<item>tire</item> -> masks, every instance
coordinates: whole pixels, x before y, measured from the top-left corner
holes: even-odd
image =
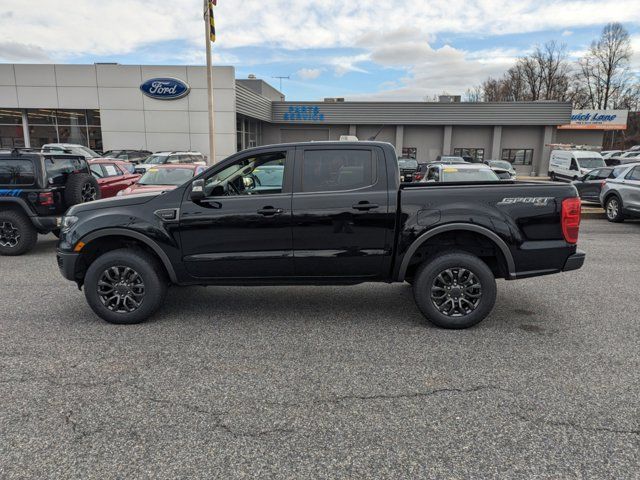
[[[24,213],[14,210],[0,211],[0,255],[9,256],[17,256],[28,252],[34,247],[37,241],[38,234],[30,219]]]
[[[64,197],[67,208],[72,206],[101,198],[100,190],[98,182],[92,175],[83,173],[70,175],[66,183],[65,188]]]
[[[88,268],[84,281],[84,290],[87,301],[94,312],[105,321],[115,324],[137,324],[143,322],[156,312],[162,303],[166,294],[168,282],[162,265],[150,254],[142,250],[132,249],[118,249],[106,253],[97,258]],[[117,290],[125,296],[118,295]],[[140,303],[136,308],[134,302]]]
[[[616,223],[620,223],[624,221],[623,206],[621,200],[615,195],[611,195],[606,201],[604,206],[607,219],[610,222]]]
[[[414,278],[415,282],[413,286],[415,300],[422,313],[430,322],[439,327],[449,329],[465,329],[477,324],[489,315],[495,304],[497,288],[494,275],[487,265],[477,257],[464,251],[449,251],[420,266]],[[465,283],[472,282],[467,288],[459,288],[458,281]],[[433,293],[438,297],[445,297],[436,299],[432,298]]]
[[[550,181],[556,181],[556,177],[554,172],[551,172],[549,173]]]

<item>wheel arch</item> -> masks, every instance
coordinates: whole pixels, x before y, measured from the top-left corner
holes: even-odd
[[[458,231],[469,232],[482,236],[494,244],[503,257],[506,265],[508,278],[516,278],[515,262],[511,251],[505,241],[495,233],[488,229],[478,225],[463,223],[453,223],[436,227],[423,234],[414,241],[405,253],[398,272],[397,281],[404,281],[408,269],[414,256],[418,251],[421,246],[431,239],[444,233],[450,233]]]
[[[119,240],[126,242],[135,242],[144,245],[153,255],[157,257],[165,269],[172,283],[178,283],[177,276],[169,258],[162,248],[156,242],[144,235],[138,232],[122,228],[109,228],[90,233],[80,240],[85,243],[85,248],[92,248],[97,242],[110,240],[116,242]]]

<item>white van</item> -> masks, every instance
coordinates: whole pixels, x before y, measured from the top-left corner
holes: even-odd
[[[605,167],[606,165],[604,160],[600,153],[596,152],[580,150],[553,150],[551,153],[549,167],[549,175],[552,180],[562,180],[571,181],[580,178],[590,171],[597,168]]]

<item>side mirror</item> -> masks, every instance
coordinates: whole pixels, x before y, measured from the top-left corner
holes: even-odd
[[[190,198],[193,201],[199,201],[205,198],[204,189],[204,179],[198,179],[193,182],[191,187]]]

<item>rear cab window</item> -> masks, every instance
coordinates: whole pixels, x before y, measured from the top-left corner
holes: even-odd
[[[32,186],[35,182],[35,171],[33,161],[26,159],[8,159],[6,160],[0,160],[0,185],[23,186]]]
[[[329,148],[325,149],[307,149],[303,151],[301,192],[326,192],[352,190],[364,188],[374,185],[377,181],[376,159],[372,149],[350,149]]]

